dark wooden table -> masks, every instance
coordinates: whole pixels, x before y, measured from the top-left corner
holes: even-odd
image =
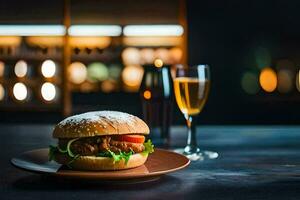
[[[203,162],[193,162],[187,169],[162,177],[159,181],[134,185],[105,185],[98,182],[64,181],[38,175],[16,169],[10,163],[10,159],[14,156],[31,149],[47,147],[50,142],[54,142],[51,138],[52,125],[0,125],[0,167],[0,200],[21,199],[57,199],[61,200],[74,199],[106,199],[164,199],[168,200],[175,199],[223,199],[237,199],[241,200],[250,199],[300,199],[300,127],[282,126],[215,126],[199,127],[198,132],[199,143],[205,148],[218,151],[220,155],[219,159]],[[183,127],[174,127],[172,131],[172,147],[184,146],[186,134]]]

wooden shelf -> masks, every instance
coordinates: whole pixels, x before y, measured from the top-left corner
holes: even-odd
[[[22,38],[20,49],[3,49],[4,54],[0,56],[0,60],[5,62],[11,71],[14,66],[15,62],[22,59],[28,62],[30,68],[36,68],[32,70],[34,77],[22,78],[14,77],[13,73],[5,71],[9,76],[0,77],[0,82],[7,90],[7,101],[0,101],[0,110],[11,111],[58,111],[67,116],[72,113],[72,105],[77,106],[76,110],[81,108],[72,97],[77,94],[85,101],[82,105],[88,106],[87,100],[92,101],[96,101],[91,96],[101,94],[104,101],[115,104],[119,106],[119,101],[124,99],[129,103],[134,96],[138,102],[138,93],[125,92],[121,82],[118,83],[117,90],[109,93],[101,92],[101,83],[92,83],[88,85],[89,90],[83,89],[84,85],[75,85],[68,82],[68,66],[73,62],[79,61],[87,65],[93,62],[101,62],[107,65],[114,64],[119,64],[123,66],[121,56],[122,50],[127,47],[124,41],[125,36],[111,37],[111,42],[109,46],[102,50],[94,50],[89,53],[84,48],[80,50],[78,54],[75,53],[75,48],[70,43],[70,36],[66,33],[62,38],[62,46],[47,49],[47,53],[37,46],[31,46],[26,44],[26,39]],[[187,30],[185,7],[185,0],[161,2],[159,6],[148,1],[144,1],[139,3],[141,9],[137,9],[136,5],[124,5],[112,3],[105,3],[106,6],[93,6],[98,5],[97,1],[84,4],[80,4],[72,1],[72,12],[75,12],[71,19],[71,0],[64,0],[63,13],[63,24],[67,30],[72,23],[77,24],[91,24],[92,21],[95,24],[118,24],[122,26],[130,24],[172,24],[177,23],[181,25]],[[40,88],[43,83],[48,81],[55,84],[59,89],[61,93],[58,102],[51,104],[43,103],[39,96],[40,94]],[[34,98],[32,102],[19,103],[13,100],[12,95],[12,87],[17,82],[22,82],[32,90],[34,94]],[[48,79],[41,76],[39,69],[35,69],[47,58],[59,63],[59,72],[55,78]],[[187,45],[186,31],[185,30],[179,45],[175,44],[184,51],[183,63],[186,63]],[[147,12],[145,12],[144,8],[150,8],[155,13],[159,13],[150,19]],[[101,16],[95,18],[90,11],[90,6],[94,9],[101,9],[95,14]],[[150,40],[149,46],[136,46],[137,48],[150,47],[154,42]],[[79,14],[84,9],[85,17]],[[127,8],[120,11],[115,7]],[[161,45],[152,45],[153,49]],[[164,48],[174,47],[165,45]],[[114,13],[117,9],[119,14]],[[131,106],[129,104],[124,106]]]
[[[3,111],[46,111],[59,111],[62,109],[61,104],[55,103],[38,105],[26,102],[14,103],[16,102],[7,102],[3,101],[5,102],[0,102],[0,110]]]
[[[0,77],[0,83],[4,85],[10,86],[16,83],[17,82],[21,82],[29,86],[35,87],[38,85],[40,85],[45,82],[50,82],[58,86],[61,85],[62,81],[60,77],[57,76],[57,77],[50,78],[36,77],[21,78],[13,77]]]
[[[22,60],[20,59],[27,61],[41,61],[41,62],[45,60],[50,59],[52,60],[61,62],[62,58],[61,57],[63,56],[59,55],[0,55],[0,60],[13,61]]]

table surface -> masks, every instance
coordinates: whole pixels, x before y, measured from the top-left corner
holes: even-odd
[[[218,151],[220,155],[219,159],[202,162],[192,162],[188,168],[162,177],[159,181],[140,184],[124,185],[106,185],[99,182],[64,181],[42,176],[14,168],[10,163],[11,158],[25,151],[34,149],[47,147],[51,143],[56,143],[51,138],[52,125],[11,125],[0,125],[0,145],[2,149],[0,153],[0,199],[6,200],[13,199],[59,199],[63,200],[72,199],[131,199],[206,199],[223,199],[300,199],[300,126],[208,126],[198,127],[198,141],[203,148]],[[171,147],[179,147],[185,144],[186,135],[184,127],[172,127],[171,132]]]

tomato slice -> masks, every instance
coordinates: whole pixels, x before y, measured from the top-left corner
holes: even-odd
[[[145,141],[145,137],[141,135],[120,135],[116,137],[117,140],[122,141],[134,143],[144,143]]]

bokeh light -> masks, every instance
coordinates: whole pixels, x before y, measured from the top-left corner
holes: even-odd
[[[140,60],[141,58],[140,51],[136,48],[130,47],[128,48],[127,48],[123,51],[121,56],[122,56],[123,63],[126,65],[136,65],[140,64]]]
[[[169,51],[165,48],[160,48],[156,50],[155,53],[155,57],[156,59],[160,59],[165,63],[169,64],[170,62]]]
[[[142,47],[149,46],[153,47],[162,46],[170,47],[168,46],[177,46],[182,44],[183,42],[183,38],[179,36],[158,36],[154,37],[148,36],[131,36],[129,37],[123,37],[123,44],[129,46],[136,46]]]
[[[80,84],[84,82],[86,80],[87,76],[87,69],[85,65],[83,63],[79,62],[74,62],[69,66],[68,70],[69,74],[69,78],[72,83],[76,84]]]
[[[113,79],[119,79],[121,75],[122,70],[121,66],[116,64],[111,64],[113,65],[110,65],[108,69],[109,73],[109,77]]]
[[[2,84],[0,84],[0,101],[2,101],[4,99],[5,95],[5,90]]]
[[[50,78],[54,76],[56,71],[56,65],[54,61],[50,60],[45,60],[42,64],[41,69],[42,75],[47,78]]]
[[[28,95],[28,90],[26,86],[22,83],[18,82],[20,83],[16,83],[13,88],[13,94],[16,99],[20,101],[26,100],[26,99]]]
[[[287,69],[282,69],[277,72],[278,81],[278,86],[277,88],[280,93],[286,93],[290,92],[293,88],[293,75],[292,71],[291,71]]]
[[[288,59],[281,59],[277,61],[276,64],[276,68],[278,71],[282,69],[294,70],[296,68],[295,63]]]
[[[121,26],[117,25],[71,25],[68,30],[69,35],[72,36],[97,36],[120,36],[122,32],[122,30]]]
[[[98,48],[103,49],[108,47],[111,43],[111,37],[104,37],[106,36],[101,37],[97,36],[98,37],[94,37],[88,36],[90,37],[70,37],[70,46],[74,48],[84,49],[85,48],[92,48],[90,49]]]
[[[271,57],[270,53],[268,49],[263,47],[258,47],[255,51],[255,59],[257,66],[259,69],[263,69],[264,67],[272,65],[271,64]]]
[[[256,94],[259,90],[258,75],[252,72],[247,72],[243,74],[241,81],[241,85],[243,89],[247,94],[252,94],[250,95]]]
[[[91,82],[103,81],[107,79],[109,75],[109,72],[107,66],[100,62],[95,62],[90,64],[89,63],[87,70],[87,79]]]
[[[21,61],[18,61],[15,65],[14,71],[17,77],[25,77],[28,71],[28,67],[27,63],[23,60],[19,60]]]
[[[2,46],[6,46],[15,47],[19,46],[22,40],[22,38],[18,36],[0,36],[0,45]],[[9,35],[11,35],[10,33]]]
[[[176,64],[180,63],[182,58],[183,54],[182,50],[178,47],[174,47],[170,49],[169,52],[170,61],[172,64]]]
[[[276,72],[272,69],[268,67],[266,68],[264,68],[261,72],[259,78],[260,85],[263,90],[267,92],[272,92],[276,89],[277,85],[277,77]]]
[[[57,94],[55,85],[49,82],[47,82],[43,84],[41,88],[41,94],[43,99],[47,101],[53,101],[55,99],[56,95]]]
[[[183,34],[184,30],[182,26],[180,25],[170,25],[164,24],[166,25],[129,25],[125,26],[123,32],[125,36],[180,36]]]
[[[4,76],[5,68],[5,63],[1,61],[0,62],[0,77],[3,77]]]
[[[161,59],[155,59],[154,64],[155,67],[160,68],[162,67],[164,63],[163,62]]]
[[[44,37],[36,36],[30,36],[25,38],[26,42],[27,43],[32,46],[37,46],[45,48],[48,47],[58,47],[63,46],[63,37],[51,36],[42,36]]]
[[[299,70],[296,75],[296,87],[299,92],[300,92],[300,70]]]
[[[155,56],[155,51],[151,48],[145,48],[141,50],[140,49],[141,63],[142,64],[152,64],[154,60]]]
[[[80,87],[80,91],[83,92],[92,92],[95,88],[92,83],[88,82],[85,82],[81,84]]]
[[[103,81],[101,84],[101,90],[104,92],[108,92],[106,93],[114,91],[116,89],[117,83],[116,81],[112,79],[110,79]]]
[[[142,67],[138,65],[128,65],[130,66],[126,66],[122,72],[122,78],[124,83],[128,86],[135,87],[139,87],[140,83],[141,83],[144,71],[143,67]]]
[[[148,100],[151,99],[151,95],[152,96],[150,91],[149,90],[145,90],[143,94],[144,98]]]

